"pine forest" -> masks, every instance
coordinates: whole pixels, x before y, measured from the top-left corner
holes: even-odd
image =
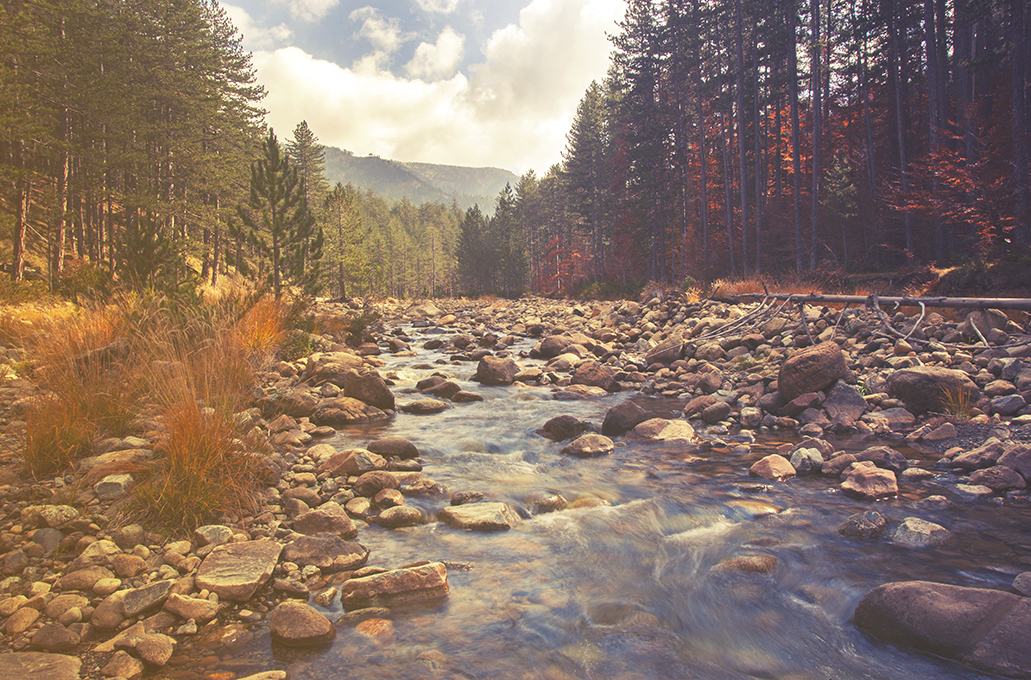
[[[611,38],[613,51],[606,79],[590,84],[580,102],[559,164],[525,174],[487,206],[392,201],[364,188],[327,181],[323,146],[304,120],[291,131],[269,129],[251,58],[225,11],[209,0],[4,0],[0,5],[0,257],[11,280],[40,279],[53,291],[122,285],[174,289],[231,275],[314,294],[390,296],[564,294],[615,291],[648,281],[668,282],[766,274],[867,271],[950,264],[992,257],[1027,258],[1031,235],[1028,147],[1029,20],[1022,0],[863,0],[847,3],[830,0],[633,0]]]

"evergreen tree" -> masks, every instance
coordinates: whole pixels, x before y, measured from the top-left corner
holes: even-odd
[[[487,257],[488,251],[486,240],[486,221],[477,204],[467,211],[459,230],[456,252],[456,261],[457,275],[463,292],[485,292],[490,286],[490,262]]]
[[[322,256],[323,235],[307,205],[297,172],[281,149],[273,130],[269,129],[268,135],[262,146],[262,157],[251,165],[250,197],[247,206],[238,207],[238,215],[249,231],[251,241],[271,264],[271,283],[277,297],[281,295],[284,283],[298,283],[308,292],[312,292],[318,287],[318,264]],[[309,264],[306,268],[304,252],[306,246]]]

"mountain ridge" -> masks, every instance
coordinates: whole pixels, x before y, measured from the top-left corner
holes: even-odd
[[[472,167],[416,162],[396,161],[375,156],[358,156],[347,150],[325,146],[326,176],[330,183],[347,183],[396,201],[406,198],[416,204],[428,202],[448,204],[455,200],[463,210],[478,204],[483,213],[492,213],[497,195],[507,183],[516,184],[518,176],[504,169],[489,167]]]

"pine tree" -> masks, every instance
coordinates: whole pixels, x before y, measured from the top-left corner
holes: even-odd
[[[270,261],[272,286],[277,297],[281,295],[284,283],[298,283],[308,292],[315,290],[318,284],[318,264],[322,254],[323,232],[321,228],[316,229],[315,219],[308,208],[297,172],[281,149],[273,130],[269,129],[268,135],[262,146],[262,157],[251,165],[250,197],[247,206],[238,207],[238,215],[250,232],[249,236],[262,254]],[[304,252],[305,246],[310,264],[306,267]]]

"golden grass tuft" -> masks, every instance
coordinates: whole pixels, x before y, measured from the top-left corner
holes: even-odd
[[[213,409],[201,407],[195,400],[187,400],[168,408],[163,415],[165,434],[155,447],[159,457],[150,475],[134,489],[136,513],[143,519],[179,534],[184,534],[205,523],[221,520],[225,514],[243,512],[255,508],[256,478],[255,465],[260,459],[245,452],[236,436],[238,432],[231,419],[219,414]]]
[[[943,395],[941,400],[943,409],[945,415],[958,421],[965,421],[971,418],[973,409],[976,407],[976,396],[972,391],[963,389],[962,387],[953,388],[947,387],[942,387]]]

